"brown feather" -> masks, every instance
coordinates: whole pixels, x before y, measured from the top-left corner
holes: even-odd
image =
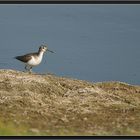
[[[19,56],[14,57],[16,58],[16,59],[26,63],[33,57],[30,56],[37,56],[39,54],[37,53],[30,53],[25,55]]]

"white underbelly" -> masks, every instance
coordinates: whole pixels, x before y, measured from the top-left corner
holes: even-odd
[[[35,59],[33,56],[32,59],[28,61],[28,63],[27,64],[31,66],[35,66],[41,63],[42,58],[40,58],[40,57]]]

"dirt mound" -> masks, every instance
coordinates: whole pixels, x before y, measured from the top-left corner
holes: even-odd
[[[44,75],[32,73],[32,74],[11,70],[0,70],[0,122],[8,128],[9,124],[15,129],[17,128],[20,131],[9,133],[9,135],[76,135],[140,135],[140,124],[139,126],[140,118],[140,86],[134,86],[126,84],[127,83],[117,82],[91,83],[86,81],[78,80],[70,78],[59,77],[52,75]],[[0,131],[1,135],[8,135],[8,133],[2,133],[2,127],[0,127]]]

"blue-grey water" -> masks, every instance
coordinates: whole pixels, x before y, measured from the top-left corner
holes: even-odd
[[[24,4],[8,4],[1,4],[0,7],[0,69],[14,69],[24,71],[24,64],[12,58],[15,56],[37,51],[39,46],[44,43],[48,44],[49,49],[54,51],[56,54],[47,53],[39,66],[33,68],[33,71],[39,73],[44,73],[48,72],[53,73],[59,76],[65,76],[83,80],[87,80],[92,82],[113,81],[119,81],[126,82],[130,84],[140,84],[140,5],[111,5],[103,4],[95,5],[97,4],[89,5],[75,5],[39,4],[30,5]]]

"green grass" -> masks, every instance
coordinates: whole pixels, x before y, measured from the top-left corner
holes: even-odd
[[[6,123],[6,124],[2,122],[0,122],[0,135],[3,136],[11,136],[18,135],[16,136],[20,135],[24,135],[25,129],[24,127],[18,127],[11,123]]]
[[[64,136],[69,136],[69,135],[73,136],[74,135],[78,135],[78,133],[77,133],[73,130],[72,129],[72,128],[67,129],[63,127],[63,128],[58,129],[60,130],[54,130],[51,132],[41,132],[35,133],[37,132],[31,132],[29,128],[29,127],[23,125],[19,126],[17,126],[13,123],[9,122],[5,124],[6,123],[0,122],[0,136],[54,136],[58,134],[58,135],[62,136],[66,135]]]

